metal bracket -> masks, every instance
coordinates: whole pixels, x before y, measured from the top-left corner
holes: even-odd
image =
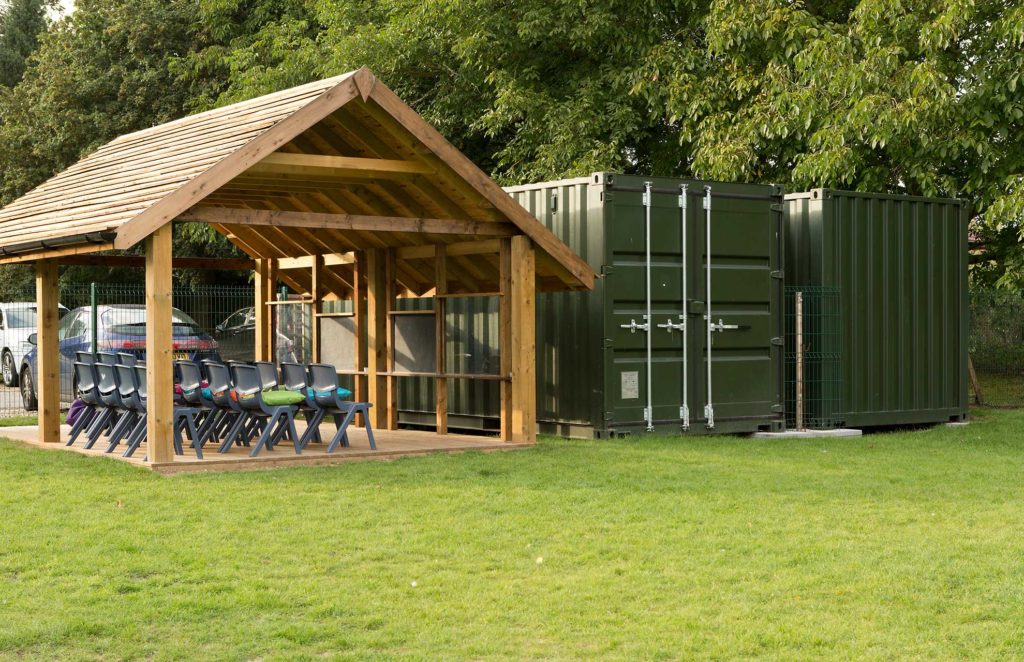
[[[688,431],[690,424],[690,417],[689,410],[688,406],[684,404],[680,407],[680,411],[681,427],[683,431]]]
[[[778,279],[780,280],[784,279],[784,270],[774,270],[770,272],[770,277],[774,279]]]
[[[721,318],[716,322],[710,322],[710,330],[715,331],[736,330],[740,328],[739,325],[733,324],[725,324]]]
[[[706,421],[706,425],[707,429],[714,429],[715,425],[714,420],[714,412],[712,404],[707,404],[704,408],[704,414]]]
[[[620,328],[629,329],[630,333],[634,333],[638,330],[648,331],[649,324],[645,322],[640,324],[636,323],[635,319],[631,319],[630,324],[620,324]]]
[[[654,430],[650,409],[645,406],[643,410],[643,415],[644,419],[648,422],[646,428],[646,432],[653,432]]]
[[[682,321],[678,323],[673,322],[670,317],[664,324],[657,324],[656,327],[665,329],[671,334],[675,330],[681,331],[686,329],[686,321],[684,316],[680,315],[679,317]]]

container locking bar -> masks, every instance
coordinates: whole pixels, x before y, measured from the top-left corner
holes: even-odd
[[[654,432],[653,415],[652,372],[653,363],[652,358],[652,309],[651,260],[651,213],[653,201],[653,182],[645,182],[644,187],[643,202],[645,209],[645,256],[646,306],[645,324],[646,338],[646,395],[647,405],[644,412],[647,432]]]
[[[683,310],[679,317],[682,323],[674,327],[682,331],[683,336],[682,349],[683,359],[682,374],[683,378],[682,391],[682,402],[680,409],[681,428],[683,432],[688,431],[690,424],[690,417],[688,403],[688,346],[687,301],[688,296],[687,281],[687,235],[688,185],[684,184],[680,186],[678,201],[680,209],[682,266],[681,264],[682,288],[681,297]],[[673,328],[670,320],[668,330],[671,334]]]
[[[711,263],[712,259],[711,246],[711,187],[705,184],[704,189],[703,207],[705,211],[705,221],[706,227],[705,231],[706,247],[705,266],[706,274],[705,279],[706,289],[705,318],[706,324],[706,403],[704,409],[707,430],[714,429],[714,419],[712,379],[712,335],[713,327],[711,294],[712,280]]]
[[[713,322],[709,325],[711,331],[717,331],[721,332],[727,330],[736,330],[740,328],[738,324],[725,324],[721,318],[720,318],[717,323]]]
[[[620,324],[620,328],[629,329],[630,333],[634,333],[638,330],[648,331],[649,323],[646,322],[638,324],[635,319],[631,319],[629,324]],[[643,318],[646,319],[646,314]]]
[[[671,334],[675,330],[680,330],[680,331],[685,329],[685,319],[683,315],[678,316],[682,321],[678,323],[672,321],[671,318],[667,319],[665,323],[655,325],[659,328],[663,328],[667,330],[667,332]]]

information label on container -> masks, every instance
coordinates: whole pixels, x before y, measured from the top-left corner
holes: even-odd
[[[621,372],[621,399],[639,399],[639,374],[637,371]]]

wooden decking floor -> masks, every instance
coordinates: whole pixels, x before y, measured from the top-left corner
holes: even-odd
[[[356,461],[386,460],[437,453],[453,453],[469,451],[499,451],[529,448],[533,444],[523,443],[506,443],[493,436],[454,434],[440,435],[430,431],[410,430],[374,430],[377,450],[370,449],[366,432],[361,428],[349,427],[350,447],[337,447],[333,453],[326,453],[327,443],[310,443],[301,454],[296,454],[291,442],[285,441],[269,452],[265,449],[255,457],[249,457],[250,447],[235,446],[226,453],[219,453],[215,444],[207,444],[204,449],[204,459],[199,460],[192,449],[186,447],[184,455],[176,456],[172,462],[156,464],[144,461],[146,445],[142,445],[132,458],[121,457],[125,448],[123,444],[109,454],[105,453],[106,446],[102,438],[91,450],[83,448],[85,441],[81,436],[73,447],[64,445],[70,437],[70,427],[65,425],[61,428],[61,444],[44,444],[38,441],[37,426],[0,427],[0,437],[22,442],[32,447],[74,452],[89,456],[110,458],[165,474],[202,471],[250,470],[292,466],[334,464]],[[320,431],[326,442],[334,435],[333,425],[325,422]],[[303,423],[296,421],[300,436],[303,431]]]

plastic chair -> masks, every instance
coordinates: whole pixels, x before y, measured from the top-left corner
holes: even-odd
[[[307,394],[307,401],[311,407],[319,408],[318,417],[314,416],[316,427],[329,414],[334,418],[336,433],[327,448],[328,453],[333,452],[340,445],[349,446],[347,430],[356,414],[363,413],[370,448],[376,450],[375,442],[369,414],[372,404],[367,402],[361,403],[344,401],[338,394],[339,383],[336,368],[328,364],[313,364],[308,367],[312,392]],[[304,442],[308,443],[310,435],[306,434]]]
[[[222,432],[221,443],[219,449],[220,453],[227,453],[235,442],[248,446],[252,432],[247,428],[251,424],[255,425],[257,421],[239,406],[231,396],[232,387],[230,371],[227,365],[209,360],[205,360],[202,365],[206,366],[212,402],[222,411],[214,433]]]
[[[91,352],[83,351],[79,351],[75,353],[76,358],[76,362],[79,362],[89,364],[95,364],[97,361],[96,355]]]
[[[147,440],[148,408],[146,367],[137,365],[130,368],[135,390],[135,396],[131,403],[135,411],[142,413],[130,439],[124,457],[131,457],[143,441]],[[196,453],[197,459],[203,460],[202,449],[198,443],[198,435],[195,424],[196,409],[191,407],[174,406],[172,422],[174,452],[178,455],[183,455],[183,435],[187,434],[191,440]]]
[[[105,408],[100,418],[90,430],[85,448],[89,449],[95,444],[104,429],[109,429],[108,437],[113,437],[121,433],[122,415],[125,410],[125,406],[120,397],[118,386],[118,377],[114,366],[106,363],[96,363],[95,367],[97,376],[96,387],[101,405]]]
[[[114,368],[120,401],[124,411],[118,424],[119,434],[112,431],[106,452],[111,454],[123,438],[131,438],[138,428],[140,413],[138,390],[133,367],[118,363]]]
[[[250,455],[254,457],[265,447],[272,449],[278,440],[286,436],[292,441],[297,454],[302,451],[294,422],[294,415],[299,408],[295,405],[268,405],[263,399],[264,384],[260,379],[259,369],[255,366],[234,363],[231,368],[238,404],[243,409],[261,420],[261,434]]]
[[[94,364],[77,360],[74,364],[74,369],[78,390],[78,397],[86,404],[86,408],[72,426],[70,438],[65,446],[72,446],[82,432],[88,429],[100,413],[101,405],[97,389],[97,378]]]
[[[254,364],[258,369],[260,381],[264,390],[269,390],[278,388],[279,384],[279,377],[277,367],[274,363],[270,362],[257,361]]]
[[[281,368],[282,383],[285,389],[303,394],[308,399],[299,407],[306,421],[307,427],[302,436],[300,442],[303,448],[311,440],[320,443],[322,439],[319,431],[319,424],[324,416],[319,417],[319,421],[314,418],[321,409],[318,405],[310,404],[307,392],[309,388],[308,368],[299,363],[287,362],[281,362]]]
[[[112,366],[116,365],[118,362],[117,354],[112,352],[97,352],[96,355],[97,359],[96,363]]]
[[[198,443],[200,448],[212,437],[218,422],[218,417],[223,413],[212,400],[203,394],[202,377],[202,371],[199,364],[194,361],[176,361],[176,366],[181,378],[179,384],[182,391],[182,403],[197,409],[196,422],[198,437],[193,443]]]
[[[137,362],[137,357],[135,354],[124,352],[118,352],[116,355],[118,360],[118,364],[123,365],[130,367],[134,367]]]

